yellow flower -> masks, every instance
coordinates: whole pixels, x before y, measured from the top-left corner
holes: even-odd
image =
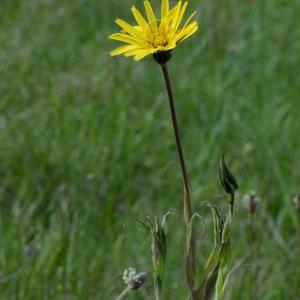
[[[148,55],[160,52],[168,52],[176,47],[178,43],[183,41],[197,31],[198,27],[197,21],[191,21],[196,13],[195,12],[190,16],[182,27],[179,27],[188,4],[187,1],[183,3],[179,1],[176,6],[171,9],[169,7],[169,0],[162,0],[160,22],[156,17],[150,4],[149,1],[144,1],[144,5],[147,17],[147,21],[137,9],[133,6],[131,10],[138,25],[133,26],[120,19],[116,19],[115,23],[121,27],[121,32],[110,35],[109,38],[115,40],[123,42],[127,44],[115,49],[111,52],[111,56],[122,55],[128,57],[132,55],[137,62]]]

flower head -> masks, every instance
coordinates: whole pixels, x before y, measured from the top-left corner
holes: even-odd
[[[179,1],[176,6],[170,9],[169,6],[169,0],[162,0],[160,20],[156,18],[149,1],[144,1],[144,5],[147,18],[145,19],[139,11],[133,6],[131,10],[137,24],[133,26],[119,18],[114,22],[121,27],[121,32],[110,35],[109,38],[115,40],[123,42],[127,44],[115,49],[111,53],[112,56],[119,55],[123,55],[127,57],[132,56],[137,62],[148,55],[163,52],[168,52],[175,48],[179,42],[181,42],[197,31],[198,27],[197,21],[191,21],[196,13],[195,11],[187,20],[184,25],[180,27],[188,2]]]
[[[147,273],[143,271],[138,273],[137,273],[135,268],[131,267],[127,268],[129,269],[124,270],[123,275],[123,279],[124,283],[130,287],[131,289],[136,290],[140,288],[142,286],[146,279],[147,275]]]
[[[297,211],[300,211],[300,194],[296,195],[293,199],[293,202],[295,207]]]
[[[125,269],[123,273],[123,280],[126,285],[128,285],[133,279],[136,275],[137,273],[135,268],[131,267],[128,267],[130,268]]]
[[[256,195],[255,191],[253,191],[249,194],[244,195],[243,200],[245,209],[249,211],[251,214],[255,213],[256,210],[260,202],[260,198]]]

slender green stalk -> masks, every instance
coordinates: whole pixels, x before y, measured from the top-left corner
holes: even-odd
[[[172,89],[171,82],[166,63],[161,65],[164,77],[167,90],[172,120],[173,127],[177,149],[179,157],[182,176],[184,188],[184,216],[185,222],[187,226],[187,242],[186,265],[186,272],[187,280],[188,284],[193,296],[193,299],[197,299],[194,293],[195,286],[194,285],[194,277],[196,270],[195,250],[196,244],[196,238],[195,231],[191,223],[192,211],[189,182],[187,173],[183,151],[181,143],[177,120],[176,112]]]
[[[179,157],[182,174],[184,187],[184,215],[186,223],[190,223],[189,222],[192,216],[192,210],[191,206],[190,195],[189,182],[185,164],[184,156],[180,138],[179,130],[178,128],[176,111],[175,106],[172,89],[171,83],[168,71],[167,65],[165,64],[166,65],[162,65],[162,69],[167,89],[170,108],[172,119],[173,128],[174,132],[177,149]]]
[[[132,288],[129,284],[121,293],[116,299],[116,300],[120,300],[124,298],[123,297],[127,295],[132,289]]]
[[[252,298],[250,299],[257,299],[257,293],[259,288],[257,282],[258,266],[257,261],[259,248],[257,243],[256,242],[256,232],[254,222],[254,217],[253,213],[250,213],[249,227],[250,251],[251,258],[250,258],[252,263],[250,275],[250,280],[252,287],[251,285],[250,293]]]
[[[229,208],[231,216],[233,215],[234,211],[235,194],[234,192],[230,194],[230,208]]]
[[[161,292],[161,286],[160,288],[159,284],[155,278],[154,280],[154,284],[155,296],[155,300],[161,300],[161,296],[160,298]]]

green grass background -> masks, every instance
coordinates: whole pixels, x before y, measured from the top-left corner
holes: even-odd
[[[136,221],[141,218],[172,212],[169,218],[169,250],[166,279],[163,299],[186,299],[188,293],[184,276],[184,226],[182,208],[182,185],[165,89],[159,66],[150,57],[138,63],[122,57],[110,58],[108,52],[119,44],[107,39],[108,35],[118,30],[113,21],[117,16],[132,21],[129,8],[134,4],[141,9],[143,1],[59,0],[1,0],[0,5],[0,299],[114,299],[123,288],[122,271],[130,265],[151,272],[150,237]],[[190,1],[189,12],[197,9],[201,29],[174,51],[169,67],[173,82],[179,121],[191,184],[193,205],[205,222],[206,228],[198,240],[198,262],[200,270],[212,246],[211,215],[203,202],[208,201],[227,211],[224,196],[218,177],[218,157],[224,150],[240,185],[236,208],[232,241],[234,270],[226,296],[230,300],[265,300],[300,299],[300,256],[299,215],[293,207],[292,198],[299,192],[300,164],[299,114],[300,66],[300,2],[285,0],[208,0]],[[259,211],[253,218],[256,241],[251,244],[247,227],[249,217],[242,204],[242,196],[254,189],[262,199]],[[129,295],[127,299],[153,299],[151,273],[144,289]],[[160,1],[152,0],[153,6],[159,6]],[[198,222],[199,232],[203,231],[202,222]]]

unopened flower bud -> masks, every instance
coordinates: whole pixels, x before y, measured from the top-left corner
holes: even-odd
[[[165,271],[165,267],[167,252],[167,245],[165,227],[166,223],[166,219],[167,213],[161,222],[155,218],[153,223],[150,217],[147,217],[146,220],[147,222],[140,221],[140,223],[146,227],[150,232],[152,236],[152,246],[151,244],[152,255],[153,271],[156,282],[161,287],[163,280]]]
[[[219,172],[220,180],[225,191],[230,194],[233,195],[238,188],[238,185],[235,178],[228,165],[224,158],[224,154],[223,152],[220,159],[219,168]]]
[[[166,243],[166,235],[164,230],[163,227],[159,221],[155,218],[155,223],[152,229],[152,258],[154,270],[154,272],[159,279],[163,280],[165,268],[165,264],[167,248]]]

